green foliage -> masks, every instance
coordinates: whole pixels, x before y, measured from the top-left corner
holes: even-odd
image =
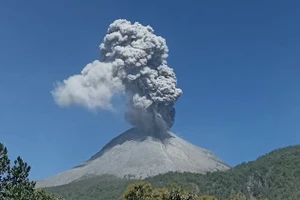
[[[34,193],[34,200],[66,200],[62,197],[56,197],[52,195],[50,195],[43,190],[39,189],[37,190],[35,190]]]
[[[138,182],[130,185],[129,186],[122,196],[121,200],[195,200],[196,196],[194,193],[177,185],[170,188],[153,188],[151,184],[150,183],[142,182]]]
[[[9,170],[10,172],[10,164],[9,166],[10,162],[10,161],[8,157],[7,150],[4,146],[4,145],[0,143],[0,186],[2,189],[4,182],[5,184],[4,180],[6,175]]]
[[[30,165],[29,167],[19,156],[14,162],[14,163],[13,167],[10,167],[10,161],[7,154],[7,150],[4,146],[4,145],[0,143],[0,181],[1,179],[0,186],[0,199],[10,199],[27,200],[31,200],[33,199],[33,195],[35,184],[34,182],[29,181],[28,177],[30,169]]]
[[[300,181],[298,174],[300,163],[300,146],[293,146],[271,152],[265,156],[259,158],[253,162],[244,163],[225,172],[219,172],[209,173],[205,175],[189,173],[170,173],[147,179],[156,186],[162,186],[168,182],[176,182],[184,185],[193,184],[198,186],[200,195],[213,195],[220,199],[228,198],[232,193],[242,193],[248,199],[255,197],[259,199],[267,198],[271,200],[292,200],[299,199],[300,191]]]
[[[170,190],[169,195],[168,193],[168,198],[166,199],[171,200],[195,200],[197,196],[192,191],[185,189],[181,188],[183,187],[178,186],[174,187],[174,185]]]
[[[230,195],[228,200],[247,200],[247,198],[244,194],[240,193],[236,193],[238,194],[232,194]]]
[[[134,182],[133,180],[122,179],[109,175],[105,175],[83,180],[74,182],[70,184],[56,187],[48,188],[43,188],[48,192],[54,194],[58,194],[70,200],[114,200],[119,199],[123,193],[126,189],[128,185]]]
[[[209,173],[205,175],[193,173],[169,173],[149,178],[145,180],[153,185],[154,188],[165,188],[171,183],[176,183],[182,186],[196,188],[198,195],[202,196],[207,195],[211,195],[220,200],[228,199],[235,194],[242,194],[248,199],[255,198],[258,200],[296,200],[300,199],[300,145],[276,150],[266,155],[259,158],[255,161],[241,164],[225,172],[219,172]],[[46,188],[49,192],[62,195],[70,200],[114,200],[119,199],[122,194],[126,189],[128,185],[134,182],[134,180],[121,179],[111,176],[101,176],[79,181],[67,185],[51,188]]]
[[[219,200],[215,197],[210,195],[201,195],[203,196],[199,196],[195,199],[198,200]]]
[[[123,194],[121,198],[121,200],[219,200],[215,197],[210,195],[206,195],[198,196],[190,189],[181,187],[181,186],[174,184],[171,187],[167,188],[153,188],[151,184],[146,182],[140,182],[140,181],[129,185],[125,192]],[[267,200],[265,199],[260,199],[262,198],[257,199],[253,197],[249,199],[244,194],[240,193],[233,193],[225,200]]]
[[[29,181],[28,176],[29,176],[30,168],[27,163],[23,162],[23,161],[19,156],[14,162],[14,166],[12,167],[8,173],[6,180],[6,184],[7,196],[13,199],[26,200],[31,200],[34,198],[33,196],[35,184],[34,182]]]
[[[138,182],[130,185],[129,186],[125,192],[122,196],[121,200],[142,200],[151,199],[153,191],[152,185],[149,183],[142,182]]]
[[[11,168],[10,161],[8,157],[7,150],[4,145],[0,143],[0,199],[3,200],[58,200],[58,199],[45,193],[45,192],[40,190],[36,192],[34,188],[35,186],[35,182],[30,181],[28,177],[30,170],[30,166],[26,163],[19,157],[14,161],[14,164]]]

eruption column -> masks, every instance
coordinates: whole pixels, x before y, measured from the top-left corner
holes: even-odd
[[[103,42],[100,46],[100,61],[95,61],[87,65],[82,71],[80,75],[74,75],[63,81],[63,83],[58,83],[52,93],[56,102],[61,106],[65,106],[73,104],[78,104],[91,110],[100,109],[113,109],[111,101],[114,95],[122,94],[126,95],[127,101],[127,111],[125,115],[126,120],[134,126],[150,131],[165,131],[170,129],[174,123],[175,111],[174,105],[177,100],[182,94],[182,90],[177,87],[177,80],[174,71],[167,65],[168,49],[165,39],[154,34],[154,30],[149,26],[144,26],[138,23],[132,23],[126,20],[117,20],[109,26]]]

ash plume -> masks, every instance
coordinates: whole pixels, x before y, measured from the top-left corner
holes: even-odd
[[[154,30],[149,26],[144,26],[139,23],[132,23],[126,20],[115,20],[109,27],[100,48],[100,59],[88,64],[81,72],[81,74],[71,76],[62,82],[57,83],[53,91],[51,92],[57,104],[61,106],[68,106],[72,104],[76,104],[84,107],[90,110],[103,109],[109,110],[113,109],[112,100],[115,95],[125,95],[127,100],[127,111],[125,115],[126,120],[134,126],[148,130],[162,131],[169,130],[172,126],[174,122],[175,112],[174,104],[181,95],[183,91],[177,87],[177,80],[174,71],[167,65],[168,49],[165,39],[154,34]]]

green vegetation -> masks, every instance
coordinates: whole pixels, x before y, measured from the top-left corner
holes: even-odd
[[[74,182],[70,184],[57,187],[49,188],[45,188],[46,191],[53,194],[58,194],[65,197],[69,200],[113,200],[119,199],[119,198],[126,189],[129,184],[133,183],[133,180],[120,179],[113,176],[106,175],[102,176],[89,179]]]
[[[151,184],[146,182],[135,182],[137,183],[130,184],[126,190],[123,194],[121,198],[121,200],[218,200],[217,198],[211,195],[206,195],[198,196],[196,195],[196,191],[192,189],[187,187],[185,188],[181,186],[177,185],[173,185],[170,187],[157,188],[153,188]],[[235,194],[233,193],[225,200],[247,200],[248,198],[244,195],[240,193]],[[262,198],[256,199],[258,198],[251,197],[250,200],[263,200]]]
[[[175,185],[170,188],[153,188],[151,184],[146,182],[137,182],[128,186],[127,190],[122,194],[121,200],[196,200],[196,196],[194,192],[186,188],[183,188],[177,185]]]
[[[45,192],[46,189],[50,194],[61,195],[70,200],[114,200],[118,199],[127,200],[230,200],[300,200],[300,145],[276,150],[266,155],[259,158],[255,161],[241,164],[225,172],[219,172],[209,173],[205,175],[193,173],[178,173],[172,172],[166,174],[148,178],[142,182],[136,182],[136,180],[121,179],[107,175],[84,180],[77,181],[67,185],[39,190],[34,190],[35,182],[30,181],[28,177],[30,170],[30,166],[19,157],[14,161],[12,167],[8,157],[7,150],[0,142],[0,200],[62,200],[65,198],[52,196]]]
[[[209,173],[205,175],[192,173],[169,173],[149,178],[145,180],[153,185],[154,188],[166,188],[172,183],[176,183],[184,187],[193,188],[202,199],[209,199],[216,198],[220,200],[251,199],[288,200],[300,200],[300,145],[276,150],[266,155],[259,158],[255,161],[241,164],[225,172],[219,172]],[[127,186],[136,180],[119,179],[112,176],[101,176],[95,178],[78,181],[64,186],[49,188],[45,189],[51,193],[59,194],[70,200],[113,200],[120,199]]]
[[[0,143],[0,199],[3,200],[64,200],[61,197],[57,198],[53,196],[48,194],[42,190],[34,190],[35,182],[29,181],[28,177],[30,170],[30,166],[26,163],[19,157],[14,161],[14,165],[11,167],[7,152],[7,148],[5,148],[3,144]]]

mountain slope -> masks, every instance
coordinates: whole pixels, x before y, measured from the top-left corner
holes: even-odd
[[[289,147],[276,150],[264,156],[260,157],[255,161],[241,164],[225,172],[221,172],[209,173],[204,176],[199,174],[181,173],[169,173],[162,176],[157,176],[149,179],[149,181],[153,183],[157,186],[163,185],[167,182],[175,182],[183,184],[188,184],[192,183],[198,187],[201,194],[212,194],[222,199],[228,196],[232,191],[241,192],[249,196],[257,196],[261,195],[271,200],[296,200],[300,199],[300,145],[297,146]]]
[[[128,178],[141,179],[169,172],[169,171],[180,172],[192,172],[203,173],[215,171],[222,171],[230,169],[214,155],[210,152],[204,149],[195,146],[180,138],[171,132],[155,135],[149,135],[148,133],[144,133],[135,128],[133,128],[114,139],[109,143],[98,153],[85,163],[72,169],[45,180],[37,182],[37,187],[48,187],[62,185],[84,178],[107,174],[116,176],[120,178],[126,177]]]
[[[172,172],[145,179],[150,182],[156,187],[165,186],[172,182],[179,183],[179,184],[196,186],[200,194],[207,194],[214,195],[221,199],[227,198],[232,191],[244,193],[246,195],[258,196],[260,195],[271,200],[296,200],[300,199],[300,145],[279,149],[259,158],[255,161],[244,163],[224,172],[216,172],[205,174],[207,175],[192,173],[174,173]],[[110,176],[101,176],[76,182],[59,187],[47,188],[49,192],[62,195],[66,197],[70,200],[98,200],[104,199],[109,200],[118,199],[128,184],[134,180],[121,179]]]

